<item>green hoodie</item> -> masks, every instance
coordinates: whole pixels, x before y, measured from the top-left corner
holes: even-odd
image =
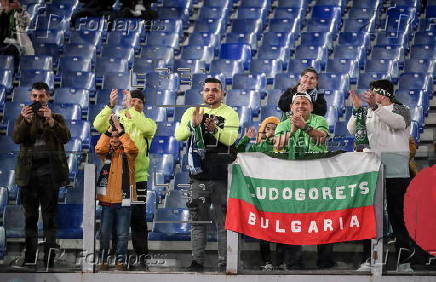
[[[144,112],[137,112],[132,106],[132,108],[120,111],[119,115],[120,119],[120,122],[124,127],[125,132],[127,132],[139,150],[135,163],[135,181],[138,182],[147,181],[149,164],[149,158],[146,151],[147,147],[146,139],[148,142],[148,149],[151,145],[152,139],[155,134],[157,127],[156,123],[151,119],[145,116]],[[109,127],[109,120],[113,110],[109,106],[105,106],[96,117],[93,124],[97,131],[104,133]],[[125,115],[126,110],[130,113],[131,119],[127,118]]]

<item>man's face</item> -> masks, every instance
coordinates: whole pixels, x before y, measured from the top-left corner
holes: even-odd
[[[46,106],[48,104],[49,100],[49,96],[46,90],[42,90],[32,89],[31,92],[31,99],[32,103],[35,102],[39,102],[44,106]]]
[[[300,84],[306,86],[306,89],[314,89],[317,87],[318,81],[317,75],[313,72],[306,72],[300,79]]]
[[[142,112],[144,107],[144,105],[141,99],[137,98],[132,98],[130,102],[130,107],[134,107],[137,112]]]
[[[121,144],[121,142],[118,137],[118,131],[114,130],[112,132],[112,136],[110,140],[110,143],[111,147],[115,148],[115,149],[119,147]]]
[[[220,104],[222,102],[224,95],[223,90],[222,92],[220,83],[205,83],[202,93],[204,103],[211,106]]]
[[[270,138],[274,136],[275,130],[277,126],[277,125],[273,123],[270,123],[266,125],[265,132],[266,138]]]
[[[306,98],[301,96],[302,97],[296,97],[294,101],[291,106],[291,111],[294,115],[296,114],[300,114],[304,117],[303,118],[307,119],[312,111],[313,111],[313,107],[311,102]]]

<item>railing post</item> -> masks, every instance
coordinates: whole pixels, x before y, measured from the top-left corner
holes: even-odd
[[[371,274],[374,276],[381,276],[382,274],[384,261],[383,248],[383,237],[384,215],[384,190],[385,186],[384,171],[384,167],[382,162],[381,164],[377,184],[374,202],[375,206],[376,224],[376,238],[371,240]]]
[[[84,164],[84,187],[83,210],[83,246],[84,258],[82,261],[82,272],[94,272],[95,261],[97,258],[95,252],[95,164]]]

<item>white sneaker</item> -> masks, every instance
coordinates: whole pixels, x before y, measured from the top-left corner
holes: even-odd
[[[363,272],[367,272],[371,271],[371,265],[369,261],[365,261],[367,262],[362,263],[358,269],[355,271]]]
[[[272,271],[273,269],[273,265],[270,263],[265,264],[267,265],[261,266],[261,269],[264,271]]]
[[[415,271],[411,268],[411,267],[410,263],[401,263],[403,264],[399,264],[398,267],[397,272],[403,272],[410,273]]]

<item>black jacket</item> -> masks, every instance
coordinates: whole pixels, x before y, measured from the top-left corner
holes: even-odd
[[[278,107],[284,112],[289,112],[290,110],[290,106],[292,102],[292,98],[295,93],[297,93],[296,87],[292,88],[290,88],[285,91],[281,96],[278,103]],[[323,116],[326,114],[327,110],[327,104],[323,94],[318,93],[316,96],[316,100],[313,103],[313,114],[320,115],[318,116]],[[315,95],[311,95],[311,96],[313,100]],[[309,94],[310,96],[310,91]]]

